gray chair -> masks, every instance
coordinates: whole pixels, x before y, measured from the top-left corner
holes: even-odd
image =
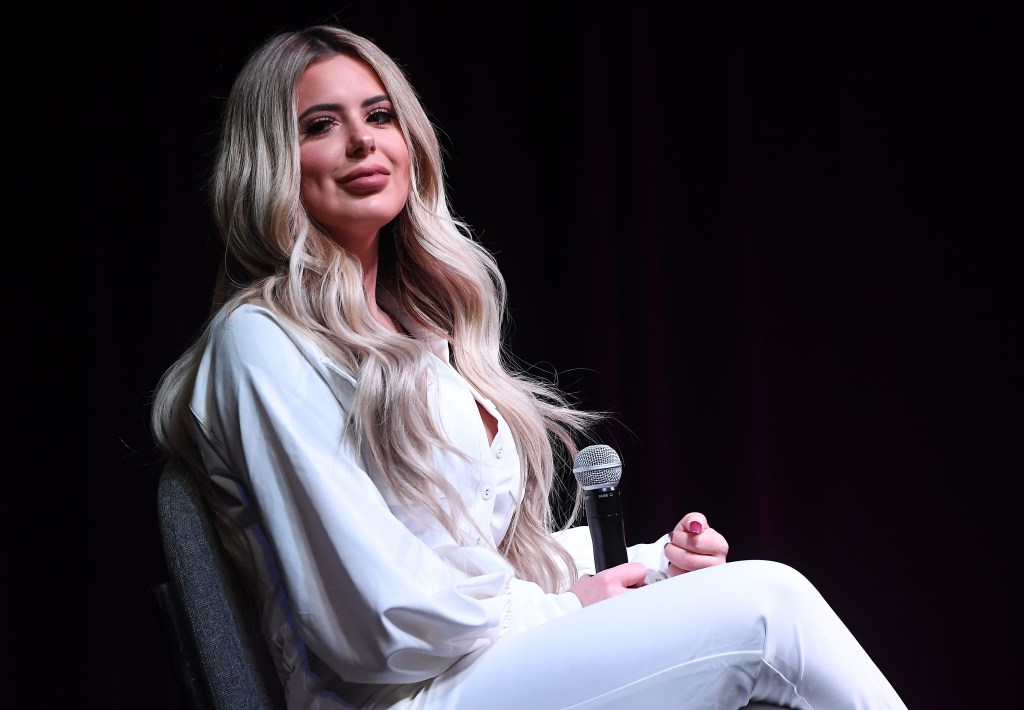
[[[195,482],[177,465],[169,463],[162,469],[157,489],[159,525],[170,580],[154,588],[171,660],[185,704],[192,710],[285,710],[284,693],[266,643],[258,626],[257,616],[244,592],[237,574],[214,529],[212,514]]]

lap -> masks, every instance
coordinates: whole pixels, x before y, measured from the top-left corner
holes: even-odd
[[[426,707],[432,706],[432,698],[445,698],[444,707],[469,708],[602,708],[641,707],[652,710],[662,707],[740,707],[746,704],[762,671],[767,609],[771,604],[773,578],[777,578],[776,587],[792,586],[795,572],[778,563],[751,561],[731,563],[667,579],[582,609],[548,623],[504,639],[472,657],[467,657],[424,690]]]

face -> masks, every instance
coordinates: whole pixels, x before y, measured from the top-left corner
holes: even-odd
[[[303,73],[297,87],[302,198],[309,213],[342,246],[358,252],[374,244],[380,228],[392,220],[404,207],[410,191],[410,161],[408,147],[399,128],[393,106],[376,74],[362,61],[346,55],[339,55],[312,64]]]

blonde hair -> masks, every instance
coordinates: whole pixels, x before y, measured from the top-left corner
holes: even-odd
[[[213,312],[256,301],[308,335],[358,381],[346,434],[357,447],[363,444],[402,502],[422,505],[455,535],[458,516],[468,516],[463,507],[446,514],[438,502],[439,493],[456,502],[462,500],[433,464],[432,449],[448,446],[422,396],[426,372],[422,350],[407,338],[386,331],[371,315],[362,289],[363,275],[359,261],[330,239],[311,219],[301,203],[295,85],[311,63],[339,54],[357,57],[374,70],[392,101],[410,153],[412,190],[404,208],[381,238],[380,279],[412,319],[449,342],[454,368],[484,396],[492,400],[508,424],[520,454],[524,497],[499,548],[520,575],[549,591],[562,591],[577,578],[572,559],[550,534],[555,523],[551,498],[562,484],[557,472],[575,456],[579,439],[600,415],[575,409],[553,383],[527,374],[508,353],[502,341],[506,300],[505,282],[492,255],[473,236],[467,225],[451,213],[445,191],[441,150],[434,128],[401,67],[369,40],[342,28],[321,25],[275,36],[253,53],[239,74],[228,97],[209,189],[214,219],[225,246],[225,256]],[[156,441],[164,452],[202,471],[187,413],[199,359],[209,336],[209,323],[201,336],[160,378],[150,418]],[[562,524],[569,525],[580,515],[580,491],[575,491],[573,508]]]

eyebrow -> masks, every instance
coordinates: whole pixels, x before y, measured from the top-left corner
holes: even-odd
[[[320,111],[327,111],[340,112],[343,108],[342,104],[334,103],[322,103],[311,106],[298,117],[300,121],[309,114]],[[383,94],[371,97],[361,102],[360,107],[365,108],[372,105],[386,101],[390,101],[390,96]]]

